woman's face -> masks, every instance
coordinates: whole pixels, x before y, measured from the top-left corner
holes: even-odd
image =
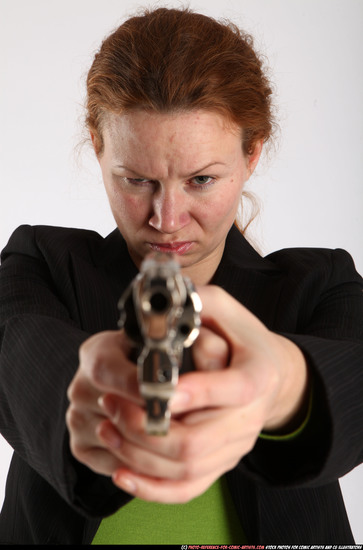
[[[184,273],[189,275],[196,284],[207,283],[213,275],[221,259],[227,234],[235,219],[243,187],[258,161],[261,147],[250,157],[245,157],[242,151],[241,132],[237,126],[231,127],[220,114],[204,111],[193,111],[175,114],[158,114],[140,110],[121,115],[108,114],[103,136],[105,149],[99,159],[106,190],[112,211],[119,229],[126,241],[131,256],[138,268],[145,255],[151,251],[173,252],[177,255]]]

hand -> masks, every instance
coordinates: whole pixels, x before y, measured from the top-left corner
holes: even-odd
[[[261,430],[280,430],[295,420],[305,401],[307,384],[307,369],[303,355],[292,342],[271,332],[252,314],[220,288],[209,286],[198,289],[203,303],[202,320],[204,327],[193,348],[194,360],[198,371],[180,376],[177,393],[171,404],[173,415],[169,434],[165,437],[147,436],[144,432],[145,414],[135,390],[127,394],[124,383],[113,383],[112,393],[105,393],[102,399],[96,399],[98,415],[94,420],[93,435],[90,440],[98,451],[90,450],[98,462],[108,464],[103,473],[112,473],[115,484],[140,498],[162,502],[185,502],[204,492],[218,477],[235,466],[253,447]],[[124,377],[132,376],[126,363]],[[211,362],[214,370],[207,370]]]
[[[80,348],[79,355],[79,367],[67,393],[70,403],[66,415],[66,421],[70,436],[70,448],[75,457],[95,472],[110,476],[114,470],[123,464],[102,442],[98,436],[99,426],[108,418],[100,404],[100,398],[105,394],[115,393],[119,397],[123,396],[142,407],[143,401],[139,394],[137,381],[135,364],[131,362],[127,358],[130,352],[130,347],[123,331],[107,331],[96,334],[84,342]]]
[[[76,458],[97,473],[111,476],[113,472],[124,464],[115,448],[117,449],[120,435],[109,421],[110,416],[116,425],[120,423],[121,408],[116,409],[122,402],[127,411],[135,409],[135,418],[140,418],[138,429],[143,436],[145,420],[144,402],[139,393],[137,379],[137,370],[135,364],[129,361],[130,345],[123,331],[107,331],[96,334],[84,342],[79,351],[79,367],[68,389],[67,395],[70,403],[66,415],[66,422],[70,437],[70,449]],[[209,347],[200,362],[200,368],[211,368],[219,365],[218,361],[226,363],[226,348],[224,340],[214,337],[210,339],[207,334],[203,340]],[[203,327],[201,333],[206,332]]]

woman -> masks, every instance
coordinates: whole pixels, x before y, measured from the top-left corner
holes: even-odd
[[[337,479],[362,461],[362,280],[345,251],[299,249],[277,252],[264,259],[257,254],[234,225],[244,185],[256,167],[264,144],[270,139],[274,125],[271,106],[271,89],[250,38],[234,27],[186,10],[156,9],[128,20],[106,39],[96,56],[87,78],[87,123],[117,228],[107,239],[87,231],[42,227],[20,227],[3,250],[1,271],[2,297],[1,413],[3,434],[15,449],[0,526],[2,543],[70,543],[185,542],[200,513],[219,519],[213,543],[353,543]],[[138,271],[145,255],[152,250],[175,253],[184,273],[196,284],[202,303],[202,330],[192,349],[196,371],[182,375],[170,405],[172,420],[167,437],[145,435],[145,405],[139,394],[134,363],[130,359],[130,345],[123,331],[117,330],[117,300]],[[199,518],[191,543],[204,543],[211,526]]]

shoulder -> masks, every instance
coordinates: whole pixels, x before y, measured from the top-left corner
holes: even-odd
[[[255,273],[259,272],[271,277],[306,278],[312,277],[329,278],[333,273],[340,274],[356,272],[354,261],[348,251],[339,248],[335,249],[312,247],[298,247],[281,249],[265,255],[261,254],[239,231],[234,225],[227,238],[223,260],[223,264],[229,268],[236,268],[242,271],[249,270]],[[358,279],[361,277],[357,274]]]
[[[1,260],[4,261],[9,255],[18,254],[32,257],[49,259],[51,257],[55,259],[61,259],[66,255],[73,254],[86,258],[98,257],[109,244],[110,240],[118,239],[122,240],[121,236],[117,230],[105,238],[92,230],[40,225],[39,226],[21,225],[12,234],[6,246],[1,253]]]
[[[232,227],[227,239],[223,262],[223,266],[229,270],[237,270],[242,273],[248,271],[256,275],[263,275],[268,278],[282,280],[289,285],[293,285],[301,283],[305,285],[315,281],[330,282],[334,283],[334,279],[346,279],[361,282],[362,278],[357,272],[351,255],[345,250],[338,248],[337,249],[305,247],[285,248],[268,254],[264,256],[253,247],[239,231],[236,227]]]
[[[353,258],[347,251],[339,248],[335,249],[321,248],[287,248],[268,254],[265,258],[266,261],[271,262],[291,280],[296,281],[303,279],[313,281],[323,281],[332,283],[346,280],[351,281],[362,282],[362,279],[356,270]]]
[[[3,252],[5,255],[10,252],[31,252],[43,246],[49,248],[54,246],[58,246],[70,248],[81,248],[86,246],[91,242],[96,242],[102,240],[102,237],[96,232],[88,230],[62,227],[39,225],[40,226],[20,225],[13,233],[10,238],[8,243]]]

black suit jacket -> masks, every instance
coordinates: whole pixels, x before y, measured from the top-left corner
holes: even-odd
[[[86,544],[91,542],[101,520],[129,501],[130,496],[116,488],[107,477],[97,475],[76,461],[70,453],[65,418],[67,406],[66,390],[78,367],[78,347],[90,335],[99,331],[117,328],[117,302],[122,291],[137,273],[118,229],[105,239],[90,231],[59,228],[22,226],[13,235],[3,252],[0,273],[0,313],[1,345],[0,368],[0,430],[15,450],[8,477],[5,500],[0,519],[0,539],[1,543]],[[251,544],[347,544],[353,541],[337,479],[363,461],[363,305],[362,282],[349,255],[342,250],[292,249],[279,251],[262,259],[233,226],[228,238],[223,258],[212,282],[223,287],[259,317],[270,329],[285,335],[299,345],[309,362],[314,378],[313,410],[307,428],[293,440],[276,442],[259,439],[254,448],[226,477],[244,530]]]

